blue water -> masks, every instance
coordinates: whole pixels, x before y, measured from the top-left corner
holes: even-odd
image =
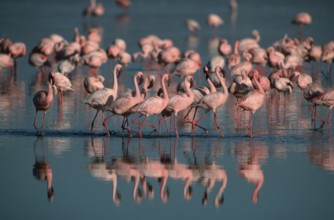
[[[33,124],[35,110],[31,99],[37,90],[46,89],[44,80],[28,62],[28,55],[18,60],[18,69],[16,75],[7,70],[0,72],[0,169],[2,176],[0,184],[0,219],[90,219],[94,218],[103,219],[111,218],[122,219],[178,219],[182,218],[197,219],[333,219],[334,181],[334,131],[326,126],[322,129],[316,129],[320,124],[312,125],[307,101],[302,104],[301,93],[297,87],[288,97],[288,106],[277,109],[274,102],[270,102],[270,98],[256,114],[254,120],[254,138],[250,139],[247,127],[248,114],[240,114],[241,122],[237,127],[233,118],[235,98],[230,97],[225,105],[218,110],[218,121],[225,134],[225,138],[220,138],[214,128],[213,116],[210,112],[201,124],[209,129],[209,136],[199,129],[193,138],[190,133],[191,126],[178,123],[180,138],[170,137],[164,128],[161,138],[149,128],[144,130],[144,139],[123,137],[120,126],[122,122],[120,116],[107,121],[112,133],[110,138],[106,137],[99,114],[92,134],[89,127],[95,111],[84,105],[82,101],[86,96],[82,83],[88,69],[82,66],[70,75],[75,91],[65,94],[63,106],[59,105],[57,96],[46,117],[44,137],[37,137]],[[119,9],[113,1],[102,1],[106,13],[100,18],[84,18],[80,14],[89,1],[4,1],[0,2],[0,37],[25,42],[29,51],[44,37],[57,32],[70,41],[73,36],[73,27],[79,27],[81,33],[85,33],[89,27],[101,27],[103,31],[102,47],[106,48],[116,38],[123,38],[127,43],[130,54],[139,50],[138,39],[149,34],[155,34],[162,38],[171,38],[176,46],[183,50],[191,48],[199,52],[205,64],[217,52],[214,46],[218,39],[224,37],[231,41],[251,36],[252,29],[258,29],[261,35],[260,45],[265,48],[285,35],[296,36],[298,29],[289,22],[297,12],[306,11],[313,16],[313,24],[303,29],[304,36],[312,36],[317,44],[324,44],[333,39],[334,33],[330,24],[333,6],[332,1],[255,1],[238,1],[239,5],[235,21],[230,16],[228,1],[134,1],[131,9]],[[171,174],[166,181],[170,196],[167,202],[163,202],[159,195],[160,184],[157,177],[146,176],[146,181],[151,184],[154,191],[153,199],[143,193],[142,199],[133,199],[134,177],[125,177],[127,172],[115,166],[114,162],[121,159],[128,161],[124,166],[131,167],[131,172],[140,173],[145,165],[152,163],[160,165]],[[173,178],[171,165],[185,165],[187,172],[199,177],[191,182],[193,196],[189,200],[184,198],[183,191],[185,179]],[[252,164],[264,178],[257,201],[251,200],[255,185],[246,181],[239,172]],[[222,181],[217,179],[212,189],[208,190],[209,183],[214,181],[206,176],[214,168],[227,175],[227,184],[224,190],[224,203],[217,208],[213,203]],[[124,78],[121,84],[121,90],[132,87],[132,76],[139,70],[153,73],[139,62],[130,64],[125,70]],[[35,177],[43,174],[43,170],[33,173],[36,160],[40,165],[47,161],[52,175],[53,196],[48,200],[47,180]],[[216,36],[204,22],[208,13],[218,13],[225,21]],[[197,37],[191,36],[186,29],[184,22],[188,18],[195,18],[203,26]],[[100,70],[106,78],[107,86],[112,85],[111,74],[114,62],[109,60]],[[122,197],[118,206],[112,198],[112,191],[115,186],[110,179],[114,172],[117,177],[117,190]],[[334,84],[321,73],[320,78],[326,88],[331,88]],[[319,107],[321,117],[327,117],[327,108]],[[155,124],[159,117],[153,116],[148,121]],[[42,113],[38,113],[38,124],[42,123]],[[203,84],[203,76],[201,81],[195,76],[197,85]],[[312,71],[312,64],[306,64],[305,68]],[[207,190],[207,202],[202,203]],[[327,65],[322,65],[323,72],[327,70]],[[142,192],[144,187],[139,183],[139,188]],[[334,128],[333,116],[330,122]],[[157,91],[151,90],[150,95]]]

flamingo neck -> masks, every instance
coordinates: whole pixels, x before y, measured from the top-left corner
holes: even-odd
[[[226,86],[225,82],[221,76],[220,75],[218,71],[216,71],[217,77],[218,77],[223,89],[223,93],[226,94],[228,94],[228,90]]]
[[[254,77],[252,81],[256,88],[261,94],[265,94],[265,93],[261,85],[258,81],[258,79],[255,79],[258,77]]]
[[[236,41],[235,43],[234,50],[234,54],[238,55],[236,54],[238,54],[239,46],[239,41]]]
[[[47,99],[48,103],[52,103],[53,99],[53,87],[51,82],[49,82],[48,85],[48,90]]]
[[[209,85],[210,89],[210,93],[214,93],[217,92],[216,88],[210,79],[208,77],[207,81]]]
[[[137,80],[138,75],[137,74],[134,78],[134,82],[136,94],[136,97],[139,97],[140,96],[140,92]]]
[[[113,76],[114,81],[113,88],[112,88],[116,93],[117,95],[118,87],[117,74],[117,70],[119,70],[115,67],[114,69]]]
[[[222,183],[219,189],[219,190],[216,195],[215,199],[218,200],[222,195],[223,194],[227,184],[227,176],[225,176],[222,181]]]
[[[169,99],[168,94],[165,83],[166,78],[167,80],[168,75],[164,75],[161,80],[161,86],[163,90],[163,96],[164,96],[163,98],[167,103]]]

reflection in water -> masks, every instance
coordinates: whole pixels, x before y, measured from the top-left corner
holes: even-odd
[[[112,198],[115,205],[120,205],[121,199],[121,195],[117,190],[117,179],[116,170],[112,168],[105,162],[105,158],[106,148],[108,144],[108,139],[103,139],[101,145],[96,147],[95,143],[95,139],[91,138],[91,143],[89,147],[91,147],[94,153],[93,158],[93,160],[87,164],[87,168],[94,177],[100,180],[105,181],[110,181],[112,184]]]
[[[312,146],[308,151],[307,153],[312,163],[316,165],[321,167],[322,169],[327,170],[333,172],[334,170],[334,150],[333,146]]]
[[[252,141],[251,141],[248,148],[244,145],[239,146],[234,149],[234,154],[239,160],[239,167],[237,171],[241,177],[251,184],[255,185],[252,195],[252,203],[258,203],[259,193],[264,181],[264,174],[262,170],[260,160],[266,159],[268,156],[268,147],[264,146],[252,146]]]
[[[157,181],[159,184],[159,195],[161,202],[166,203],[169,199],[171,194],[168,185],[168,181],[183,181],[182,190],[184,200],[192,200],[193,191],[192,184],[196,183],[204,187],[204,191],[202,199],[202,203],[206,205],[210,194],[213,190],[217,182],[221,182],[220,186],[213,199],[214,205],[218,208],[223,204],[224,198],[223,194],[227,185],[227,173],[223,168],[215,163],[215,155],[207,160],[213,162],[203,163],[197,163],[196,158],[191,159],[189,163],[182,163],[177,159],[176,148],[177,150],[178,139],[174,139],[174,147],[169,146],[169,150],[166,150],[165,146],[160,146],[160,138],[158,145],[158,155],[154,156],[150,156],[144,152],[146,148],[144,150],[140,139],[138,143],[138,153],[133,153],[129,151],[131,138],[126,141],[122,138],[122,156],[113,155],[110,163],[106,163],[104,157],[104,153],[99,156],[96,154],[93,161],[89,162],[87,167],[95,178],[107,181],[112,181],[113,185],[113,197],[115,203],[120,201],[120,193],[116,193],[117,180],[121,179],[128,182],[133,181],[132,194],[132,199],[139,205],[144,198],[154,199],[154,192],[153,185],[149,181]],[[105,152],[104,150],[100,151],[96,150],[95,141],[90,140],[95,152]],[[195,148],[191,147],[193,156],[196,157]],[[152,148],[156,148],[154,142],[148,142],[153,143]],[[103,150],[105,147],[105,141],[103,141]],[[191,144],[195,144],[192,140]],[[217,146],[220,144],[217,141]]]
[[[35,162],[33,166],[33,174],[36,179],[43,181],[47,180],[47,195],[49,202],[52,202],[54,198],[54,189],[52,183],[52,170],[51,166],[47,160],[44,149],[44,142],[43,138],[38,138],[34,143],[34,148]],[[37,142],[41,142],[42,156],[38,156],[37,151]]]

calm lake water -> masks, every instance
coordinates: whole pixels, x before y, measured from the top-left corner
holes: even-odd
[[[92,135],[90,131],[90,122],[96,112],[83,104],[86,94],[82,85],[89,69],[83,66],[77,69],[70,75],[75,91],[65,94],[63,105],[59,105],[57,96],[47,114],[44,137],[37,137],[33,124],[35,109],[31,100],[36,91],[46,88],[46,77],[36,73],[36,69],[28,64],[28,55],[18,60],[17,74],[4,69],[0,74],[0,159],[2,178],[0,185],[0,219],[108,219],[159,219],[204,219],[333,219],[334,189],[334,131],[326,126],[322,129],[316,129],[320,124],[312,125],[308,102],[302,103],[302,95],[297,86],[287,98],[287,105],[283,106],[283,99],[278,109],[269,94],[266,102],[256,114],[254,120],[254,138],[250,139],[247,127],[248,114],[240,114],[240,125],[233,119],[235,98],[230,96],[227,102],[218,112],[218,121],[225,134],[225,138],[220,138],[214,128],[213,116],[210,112],[201,124],[209,129],[208,137],[199,129],[193,138],[190,134],[191,127],[178,122],[180,138],[169,137],[165,129],[161,138],[149,129],[144,129],[144,139],[123,137],[121,130],[121,117],[115,117],[107,123],[113,132],[110,138],[106,137],[99,114]],[[239,1],[237,13],[229,13],[228,0],[220,1],[152,1],[134,1],[131,9],[119,9],[113,1],[101,1],[105,8],[105,15],[97,18],[82,17],[81,12],[90,1],[50,1],[6,0],[0,2],[0,38],[6,37],[15,42],[19,41],[26,42],[28,52],[44,37],[57,33],[69,40],[73,39],[73,28],[78,27],[81,33],[86,34],[89,27],[100,27],[103,31],[102,47],[106,48],[116,37],[126,40],[129,53],[139,52],[138,39],[150,34],[172,39],[181,50],[194,49],[199,52],[204,63],[216,54],[217,40],[223,37],[233,42],[237,39],[251,37],[251,30],[258,29],[261,35],[261,47],[266,48],[286,34],[295,38],[298,29],[289,22],[299,11],[308,11],[312,16],[313,24],[303,28],[303,36],[313,36],[316,44],[322,45],[333,39],[334,32],[330,24],[334,3],[330,1],[301,0],[283,1]],[[321,81],[325,89],[333,87],[333,73],[327,75],[327,66],[305,64],[304,68]],[[158,71],[145,68],[143,63],[137,61],[124,69],[124,77],[121,82],[121,91],[133,86],[132,77],[138,70],[144,70],[145,74]],[[208,13],[217,13],[226,21],[215,34],[205,23]],[[191,36],[184,26],[187,18],[195,18],[203,26],[197,36]],[[111,74],[115,62],[110,60],[99,70],[106,77],[106,86],[112,86]],[[327,108],[319,107],[320,116],[326,118]],[[203,85],[203,78],[199,79],[195,75],[196,85]],[[156,115],[147,120],[155,124],[158,119]],[[169,89],[174,90],[177,78]],[[42,117],[41,112],[37,120],[40,125]],[[334,127],[333,112],[330,124]],[[149,94],[156,93],[158,85]]]

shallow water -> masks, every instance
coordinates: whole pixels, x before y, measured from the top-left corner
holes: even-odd
[[[334,215],[332,208],[334,193],[332,186],[334,182],[334,131],[326,126],[322,129],[316,129],[320,124],[312,125],[307,101],[302,104],[301,93],[297,87],[287,98],[286,107],[281,97],[281,104],[278,109],[269,94],[263,107],[254,115],[254,138],[250,139],[247,127],[249,115],[240,113],[240,123],[236,124],[234,117],[234,97],[229,97],[228,101],[218,112],[218,121],[225,134],[225,138],[220,138],[214,128],[213,116],[210,112],[201,124],[209,129],[209,136],[199,129],[193,138],[190,133],[191,126],[178,123],[180,138],[169,137],[163,125],[162,138],[148,128],[144,130],[144,139],[122,137],[121,118],[117,116],[107,122],[112,132],[111,137],[107,138],[99,115],[92,135],[89,124],[96,113],[81,101],[87,96],[81,84],[88,71],[86,67],[79,67],[70,77],[76,91],[65,94],[63,106],[59,105],[57,96],[46,117],[44,137],[37,137],[33,124],[35,110],[31,99],[37,90],[45,88],[45,77],[28,64],[28,55],[18,60],[17,74],[6,70],[0,73],[0,155],[2,179],[0,186],[0,219],[63,219],[71,218],[78,219],[107,218],[128,219],[132,218],[161,219],[182,218],[202,219],[206,217],[213,219],[333,219]],[[181,50],[194,49],[200,53],[204,64],[216,53],[217,39],[224,37],[233,43],[235,39],[250,37],[252,29],[258,29],[261,35],[261,46],[265,48],[285,34],[296,36],[297,28],[289,23],[291,19],[299,11],[307,11],[313,16],[313,24],[303,29],[303,36],[312,36],[317,44],[323,44],[333,39],[334,33],[329,24],[333,7],[332,1],[271,1],[238,1],[239,7],[236,15],[229,12],[228,1],[157,1],[133,2],[133,7],[126,10],[118,8],[113,1],[103,1],[106,11],[104,16],[97,18],[83,18],[80,11],[90,2],[74,1],[6,1],[1,1],[0,28],[0,37],[7,37],[15,41],[25,41],[28,52],[44,37],[56,32],[71,41],[74,27],[79,27],[81,33],[85,33],[89,27],[102,27],[104,49],[116,38],[122,38],[127,41],[129,53],[138,52],[137,40],[149,34],[155,34],[162,38],[171,38]],[[141,61],[127,66],[121,84],[122,90],[132,86],[132,76],[139,70],[144,70],[145,74],[158,71],[147,68]],[[327,66],[306,64],[304,68],[320,79],[326,88],[334,86],[330,78],[326,78]],[[206,16],[212,12],[220,14],[226,23],[215,35],[205,23]],[[196,18],[203,26],[198,36],[191,36],[183,25],[186,18]],[[134,197],[133,190],[137,175],[145,173],[147,183],[152,185],[154,195],[144,191],[141,178]],[[111,75],[114,62],[109,60],[101,69],[108,86],[112,85]],[[48,201],[46,174],[51,175],[54,193]],[[184,196],[184,188],[187,178],[192,187],[192,197]],[[116,181],[121,200],[119,205],[113,194]],[[219,189],[225,192],[217,197],[224,202],[220,205],[214,204]],[[164,179],[168,176],[164,193],[160,196],[159,191]],[[327,109],[319,107],[321,117],[327,117]],[[195,76],[197,86],[203,84],[203,77]],[[159,117],[153,116],[148,121],[155,124]],[[42,118],[42,113],[38,113],[38,123]],[[169,198],[165,199],[168,187]],[[222,182],[228,184],[222,189]],[[330,122],[334,127],[333,116]],[[254,194],[257,185],[259,192]],[[169,89],[175,88],[175,82]],[[155,93],[159,85],[151,93]]]

